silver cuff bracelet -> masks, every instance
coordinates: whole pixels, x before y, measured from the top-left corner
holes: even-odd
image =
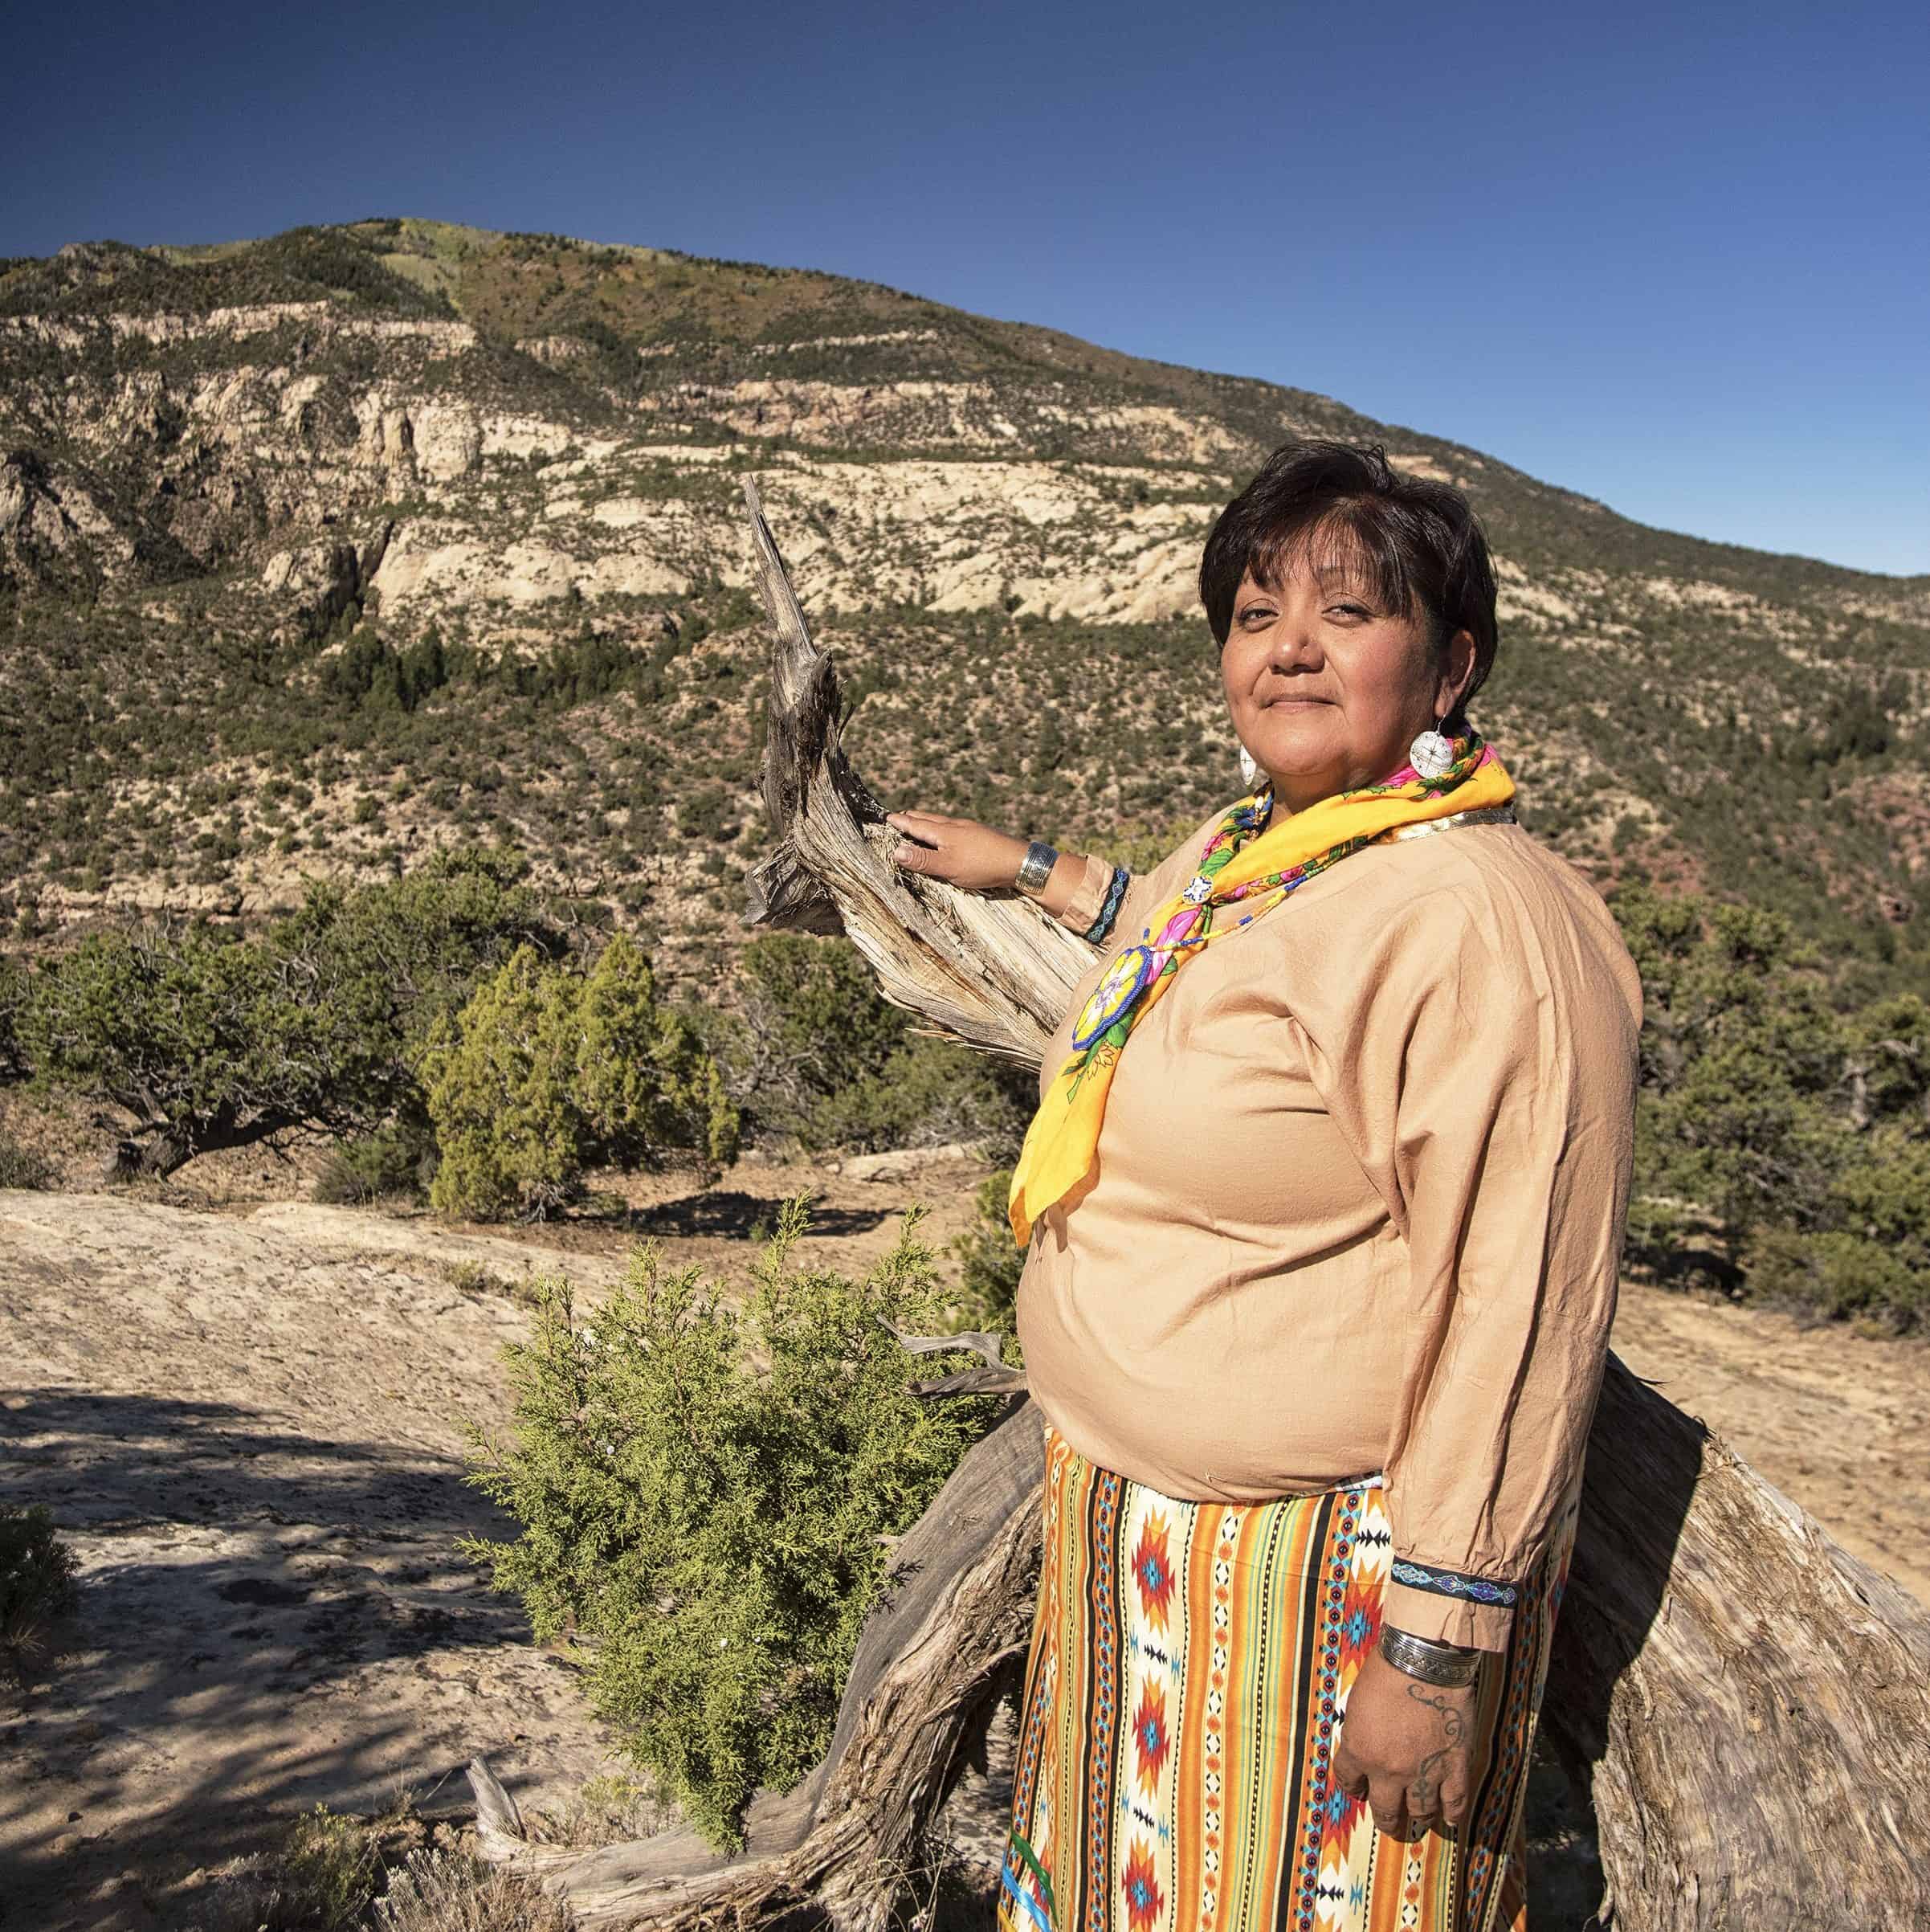
[[[1017,890],[1026,896],[1036,897],[1043,891],[1059,854],[1053,847],[1039,840],[1031,840],[1014,881]]]
[[[1392,1667],[1430,1685],[1443,1687],[1461,1687],[1473,1683],[1479,1669],[1480,1652],[1424,1639],[1389,1626],[1383,1626],[1378,1644],[1380,1653]]]

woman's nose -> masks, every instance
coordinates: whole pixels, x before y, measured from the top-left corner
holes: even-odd
[[[1314,626],[1283,616],[1275,627],[1270,642],[1268,661],[1275,668],[1287,672],[1319,668],[1324,660]]]

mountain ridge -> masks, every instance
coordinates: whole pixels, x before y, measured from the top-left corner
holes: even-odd
[[[109,239],[68,243],[52,258],[0,258],[0,315],[10,311],[4,285],[10,270],[112,251],[186,267],[238,258],[295,235],[398,227],[412,234],[430,231],[456,238],[480,250],[498,244],[521,243],[557,247],[588,254],[754,274],[803,278],[832,288],[859,289],[884,300],[941,309],[955,318],[1063,348],[1088,360],[1072,366],[1153,371],[1165,376],[1275,391],[1344,415],[1380,433],[1425,442],[1467,455],[1559,497],[1581,511],[1604,514],[1651,537],[1694,545],[1742,558],[1798,563],[1850,577],[1902,586],[1930,586],[1930,573],[1875,572],[1800,552],[1778,551],[1642,523],[1583,491],[1544,479],[1468,444],[1393,421],[1373,419],[1324,394],[1233,371],[1204,369],[1088,341],[1051,326],[954,308],[893,284],[799,266],[778,266],[695,254],[651,244],[601,242],[550,233],[485,230],[471,225],[400,217],[369,217],[336,230],[298,229],[273,235],[210,243],[128,243]],[[421,261],[420,255],[398,254],[389,261]]]
[[[822,272],[389,217],[243,242],[147,249],[102,242],[0,263],[0,612],[12,641],[0,701],[20,741],[22,774],[0,790],[0,883],[59,922],[135,905],[285,904],[307,855],[351,875],[402,868],[426,845],[494,828],[559,875],[621,871],[610,909],[685,944],[688,897],[741,871],[753,853],[761,634],[749,602],[736,476],[755,472],[813,621],[841,656],[867,770],[930,807],[1048,823],[1062,838],[1132,846],[1199,815],[1231,786],[1232,747],[1193,589],[1199,543],[1218,509],[1277,442],[1308,433],[1382,442],[1396,463],[1465,486],[1491,533],[1502,587],[1504,651],[1480,709],[1522,778],[1534,828],[1605,882],[1630,872],[1765,897],[1884,976],[1915,950],[1916,880],[1930,854],[1920,750],[1930,688],[1930,582],[1654,529],[1463,444],[1373,419],[1317,393],[1163,362]],[[46,852],[30,838],[30,791],[55,806]],[[463,766],[428,725],[492,750]]]

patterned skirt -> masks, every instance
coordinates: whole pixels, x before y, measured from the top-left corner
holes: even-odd
[[[1021,1715],[1013,1811],[998,1914],[1004,1932],[1524,1932],[1524,1803],[1528,1762],[1576,1515],[1573,1499],[1516,1607],[1508,1651],[1485,1657],[1479,1689],[1486,1748],[1475,1770],[1473,1808],[1463,1832],[1405,1843],[1379,1834],[1367,1805],[1336,1790],[1329,1770],[1350,1685],[1377,1639],[1392,1540],[1378,1479],[1314,1496],[1242,1506],[1176,1500],[1085,1460],[1047,1426],[1044,1556]]]

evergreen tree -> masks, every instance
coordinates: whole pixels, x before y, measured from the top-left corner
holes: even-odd
[[[254,1143],[297,1129],[341,1137],[369,1133],[392,1121],[418,1137],[423,1125],[411,1052],[438,1016],[467,999],[478,975],[520,943],[561,952],[564,941],[523,879],[528,862],[506,852],[471,848],[443,852],[405,879],[363,888],[311,880],[302,906],[256,939],[239,939],[201,919],[184,927],[148,925],[94,933],[34,970],[15,1021],[20,1048],[39,1091],[66,1090],[116,1106],[132,1118],[118,1158],[121,1173],[168,1174],[202,1152]]]
[[[542,1218],[581,1196],[583,1174],[594,1165],[657,1167],[673,1156],[688,1156],[710,1178],[737,1153],[739,1117],[694,1025],[657,1003],[651,966],[632,941],[613,937],[588,976],[545,962],[532,946],[521,946],[456,1014],[440,1016],[416,1057],[439,1157],[429,1198],[439,1212],[479,1218]]]

